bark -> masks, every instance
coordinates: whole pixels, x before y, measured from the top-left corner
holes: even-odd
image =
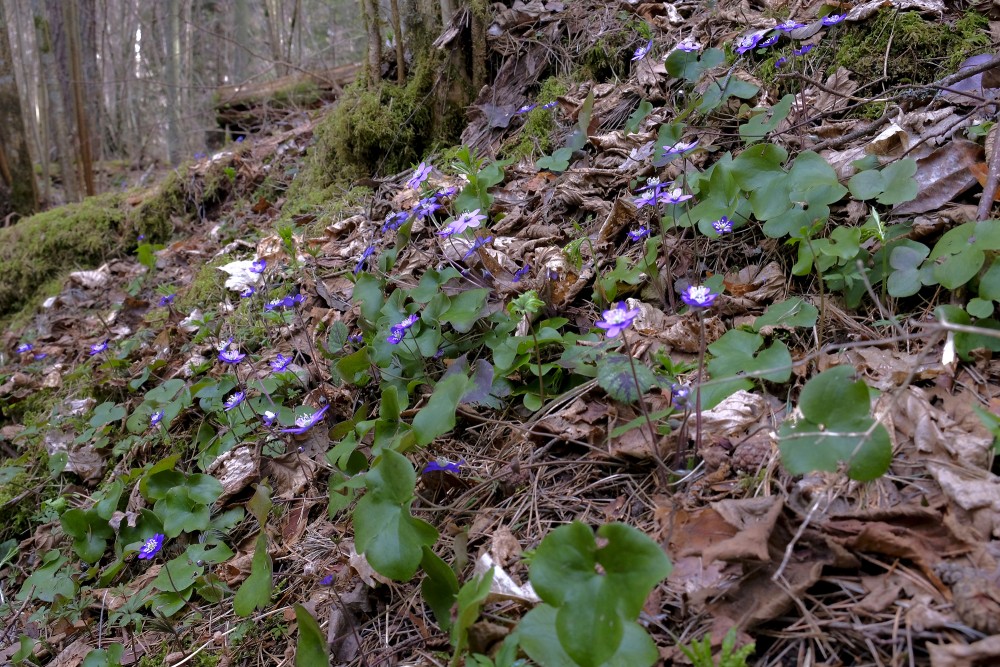
[[[83,71],[80,34],[80,27],[77,14],[77,5],[71,2],[64,5],[66,30],[68,41],[70,73],[70,80],[76,124],[80,167],[87,195],[92,196],[96,194],[93,176],[93,161],[91,151],[90,126],[85,99],[85,85]]]
[[[165,21],[165,68],[167,81],[166,94],[167,128],[167,142],[168,162],[172,167],[180,163],[181,145],[179,121],[178,76],[179,55],[178,32],[179,15],[178,0],[167,0],[165,7],[167,14]]]
[[[60,83],[60,76],[51,38],[49,19],[41,0],[31,0],[36,30],[36,44],[45,86],[51,124],[56,145],[65,197],[66,201],[79,201],[79,189],[67,123],[66,108]]]
[[[250,39],[249,26],[249,13],[246,0],[234,0],[234,35],[235,47],[233,55],[233,74],[231,83],[238,84],[246,80],[249,59],[246,47]]]
[[[394,36],[397,71],[397,83],[402,86],[405,82],[405,63],[403,43],[403,37],[398,0],[391,0],[391,19]]]
[[[20,97],[18,92],[7,30],[7,22],[2,1],[0,4],[0,182],[0,216],[5,217],[12,211],[24,216],[29,214],[37,208],[37,195],[32,162],[30,158],[25,127],[21,113]]]
[[[377,0],[361,0],[365,19],[367,34],[368,72],[369,84],[375,87],[381,79],[381,70],[382,48],[379,12]]]
[[[287,74],[287,68],[284,62],[282,47],[282,36],[281,23],[282,17],[281,4],[280,0],[265,0],[265,18],[268,30],[269,44],[276,71],[279,77]]]

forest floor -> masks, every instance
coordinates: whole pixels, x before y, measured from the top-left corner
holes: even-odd
[[[993,147],[1000,86],[999,24],[973,10],[958,12],[935,0],[857,3],[842,16],[817,3],[796,3],[792,18],[738,4],[534,0],[497,12],[488,27],[492,81],[469,108],[460,144],[430,152],[421,167],[340,184],[320,154],[337,106],[300,115],[173,172],[187,203],[168,209],[169,239],[126,216],[119,253],[60,276],[52,295],[6,315],[0,370],[0,606],[2,663],[60,666],[324,664],[375,665],[985,665],[1000,664],[1000,472],[994,457],[1000,431],[1000,327],[1000,223],[990,219],[1000,157]],[[439,41],[446,52],[466,38],[461,12]],[[326,178],[324,190],[303,193],[302,182]],[[40,222],[19,222],[22,239]]]

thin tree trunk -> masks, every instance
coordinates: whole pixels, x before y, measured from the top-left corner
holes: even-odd
[[[5,195],[0,202],[0,215],[5,216],[12,211],[26,216],[37,209],[37,190],[21,108],[7,29],[8,24],[2,1],[0,3],[0,176],[4,184]]]
[[[402,86],[405,82],[405,63],[403,43],[403,38],[398,0],[390,0],[391,18],[394,36],[397,72],[397,83]]]
[[[68,40],[68,56],[70,68],[70,85],[72,89],[79,151],[79,162],[87,196],[96,195],[93,176],[93,161],[91,152],[90,127],[85,100],[80,37],[80,31],[76,2],[68,2],[63,7],[65,14],[64,19]]]
[[[36,44],[42,71],[42,76],[46,83],[46,90],[51,122],[54,132],[65,198],[68,201],[79,201],[79,189],[74,165],[72,161],[72,152],[66,120],[66,111],[60,86],[59,75],[50,34],[49,21],[41,0],[33,0],[32,5],[37,36]]]
[[[268,28],[269,44],[277,75],[281,77],[288,73],[285,66],[281,44],[281,18],[282,14],[280,1],[265,0],[265,18]]]
[[[378,84],[381,79],[381,63],[382,55],[378,5],[377,0],[361,0],[365,19],[368,38],[368,66],[369,84],[373,86]]]
[[[232,83],[239,84],[246,81],[248,65],[248,54],[246,47],[250,39],[249,24],[249,14],[247,0],[234,0],[234,35],[235,47],[233,56]]]
[[[171,166],[177,165],[180,161],[180,132],[178,115],[179,111],[178,86],[178,23],[179,19],[178,10],[178,0],[167,0],[165,7],[167,14],[165,21],[165,40],[166,44],[165,67],[167,80],[166,99],[167,121],[167,141],[168,161]]]
[[[452,0],[439,0],[442,22],[442,26],[447,26],[453,15],[455,10]]]

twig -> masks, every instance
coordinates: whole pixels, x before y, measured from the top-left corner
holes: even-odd
[[[998,146],[994,145],[992,155],[990,159],[989,170],[977,211],[976,220],[982,221],[987,219],[994,204],[997,186],[1000,179],[1000,151]]]

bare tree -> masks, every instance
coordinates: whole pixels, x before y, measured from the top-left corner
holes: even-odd
[[[368,75],[370,85],[376,85],[381,79],[381,66],[382,50],[378,0],[361,0],[363,12],[365,19],[367,33]]]
[[[13,211],[25,216],[37,208],[36,186],[21,109],[7,29],[8,24],[2,2],[0,2],[0,67],[0,182],[0,216],[5,216]]]
[[[179,13],[178,0],[167,0],[165,7],[167,14],[165,21],[164,39],[165,43],[165,65],[167,81],[166,92],[167,132],[167,147],[169,164],[174,165],[179,164],[181,152],[180,142],[178,86],[179,44],[178,38],[179,20]]]
[[[68,56],[70,68],[70,83],[75,114],[79,155],[79,161],[87,196],[96,194],[93,176],[93,160],[91,151],[92,147],[90,136],[90,121],[88,117],[85,91],[86,85],[84,79],[80,33],[81,33],[76,2],[68,2],[63,7],[65,23],[68,40]]]

